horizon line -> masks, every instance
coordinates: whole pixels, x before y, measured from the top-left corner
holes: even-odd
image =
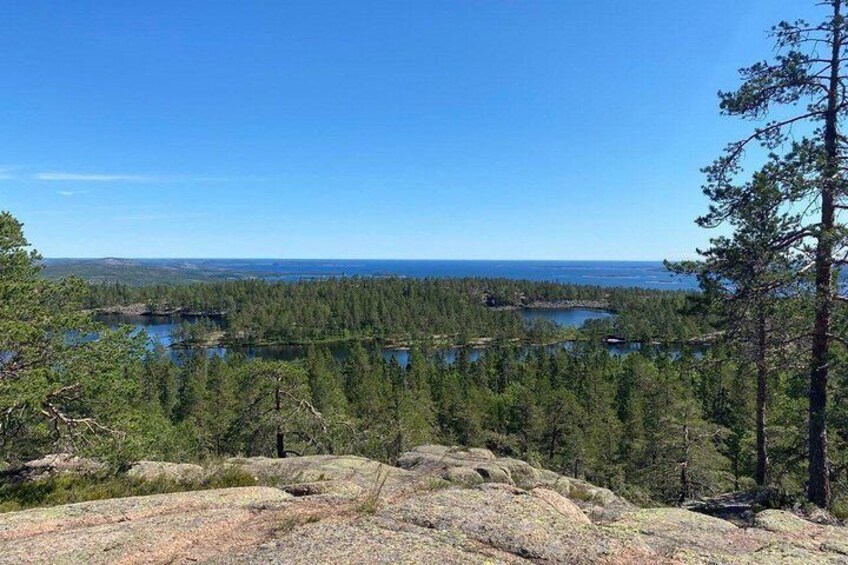
[[[43,256],[42,260],[63,261],[100,261],[104,260],[145,261],[157,260],[162,261],[396,261],[400,262],[427,261],[454,262],[601,262],[662,263],[667,259],[562,259],[540,258],[512,258],[508,259],[490,258],[379,258],[357,257],[352,258],[334,257],[148,257],[108,256],[86,257],[49,257]],[[671,259],[676,261],[681,259]]]

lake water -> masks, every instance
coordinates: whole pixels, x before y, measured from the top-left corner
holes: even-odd
[[[173,344],[172,335],[182,321],[171,318],[148,317],[106,316],[100,319],[112,329],[124,324],[134,325],[139,331],[143,330],[147,332],[152,344],[158,343],[168,348]],[[523,318],[529,322],[536,319],[547,319],[562,327],[581,327],[587,320],[609,318],[613,314],[601,310],[587,309],[535,309],[519,311]],[[222,356],[235,352],[241,353],[252,358],[289,361],[305,357],[307,350],[305,346],[290,345],[229,348],[219,347],[206,349],[207,354]],[[402,366],[407,363],[409,354],[406,350],[385,348],[382,353],[386,359],[395,358]],[[344,344],[326,346],[336,359],[343,360],[348,356],[348,346]],[[608,345],[611,354],[623,354],[633,350],[634,344]],[[450,363],[457,357],[458,349],[450,348],[442,352]],[[478,357],[483,348],[472,348],[467,351],[472,361]],[[179,358],[186,351],[172,350],[172,356]],[[554,347],[571,347],[567,342]]]
[[[157,343],[169,348],[173,342],[172,335],[183,320],[175,318],[165,317],[131,316],[108,315],[110,316],[100,316],[99,320],[110,328],[114,329],[122,325],[131,325],[135,326],[137,330],[142,330],[146,331],[152,343]],[[189,319],[185,321],[193,322]]]
[[[612,313],[603,310],[585,309],[527,309],[521,311],[522,316],[527,322],[531,322],[535,320],[547,320],[561,327],[568,328],[579,328],[587,321],[597,319],[604,319],[613,317]]]

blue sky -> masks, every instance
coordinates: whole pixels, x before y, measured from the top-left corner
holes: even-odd
[[[718,115],[715,91],[736,85],[735,69],[769,54],[771,45],[763,32],[778,20],[809,15],[808,2],[781,0],[644,1],[418,0],[263,2],[19,2],[5,11],[0,44],[0,129],[0,205],[25,221],[28,237],[45,256],[359,258],[659,259],[686,257],[710,235],[692,224],[704,207],[699,168],[711,161],[725,144],[751,126]]]

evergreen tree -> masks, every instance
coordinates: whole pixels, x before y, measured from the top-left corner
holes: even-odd
[[[666,374],[654,383],[646,397],[646,440],[641,482],[665,501],[681,503],[691,498],[723,492],[730,485],[729,463],[719,450],[725,431],[719,426],[703,419],[700,408],[691,392],[684,384],[679,375]]]
[[[821,3],[828,11],[821,22],[811,24],[804,21],[782,22],[772,29],[778,51],[773,61],[762,61],[741,70],[742,85],[734,91],[720,93],[722,111],[727,114],[752,119],[762,119],[771,113],[789,110],[789,116],[767,123],[745,138],[729,145],[725,154],[707,169],[708,180],[705,192],[713,202],[703,224],[711,226],[721,223],[734,208],[738,193],[734,180],[742,168],[745,149],[753,143],[760,143],[772,152],[773,174],[780,178],[781,200],[785,206],[805,211],[801,229],[784,235],[785,241],[808,253],[815,298],[809,367],[808,499],[825,508],[831,497],[827,434],[828,380],[833,339],[831,323],[837,289],[835,271],[839,269],[846,241],[844,226],[838,219],[837,211],[844,207],[846,194],[844,178],[845,146],[842,130],[848,108],[844,93],[848,87],[848,80],[843,67],[848,49],[848,29],[846,25],[844,0],[828,0]],[[793,128],[809,134],[796,142],[791,136]],[[796,114],[795,107],[805,108]],[[784,155],[776,153],[785,148]]]
[[[202,352],[191,351],[185,354],[185,360],[179,385],[177,404],[175,408],[175,417],[178,422],[188,421],[196,423],[202,420],[208,407],[206,403],[206,392],[209,364],[209,358]]]
[[[584,428],[587,420],[585,412],[577,400],[574,394],[563,388],[558,388],[545,398],[544,411],[547,416],[543,422],[540,449],[545,456],[550,468],[557,470],[565,474],[577,477],[581,475],[586,458],[587,446],[587,440],[584,436]]]
[[[161,344],[157,343],[154,348],[145,358],[145,369],[148,386],[155,388],[155,396],[164,415],[169,418],[173,418],[178,398],[178,369],[170,359],[166,350]]]
[[[343,388],[339,380],[333,372],[332,367],[332,360],[328,351],[312,347],[308,350],[305,362],[306,369],[308,374],[312,402],[319,411],[328,416],[334,414],[345,414],[348,409],[348,401],[344,394]]]
[[[142,352],[140,341],[131,337],[128,330],[110,331],[96,323],[81,309],[85,288],[81,281],[72,278],[50,283],[41,277],[40,255],[30,250],[20,223],[6,211],[0,214],[0,459],[10,461],[39,457],[49,450],[73,450],[85,447],[92,448],[98,440],[109,442],[120,439],[134,412],[133,405],[140,399],[138,367]]]
[[[324,416],[312,405],[307,372],[300,363],[275,361],[254,360],[244,365],[239,393],[244,402],[238,418],[240,433],[247,443],[249,454],[272,454],[280,459],[292,455],[302,455],[308,450],[323,452],[328,430]]]
[[[737,188],[727,186],[722,195],[723,221],[733,227],[733,235],[713,238],[709,249],[699,252],[704,259],[698,263],[682,263],[669,266],[676,271],[696,274],[703,292],[697,299],[704,307],[699,310],[704,315],[716,314],[719,319],[723,342],[735,348],[756,375],[756,446],[757,454],[755,480],[760,486],[766,483],[768,471],[768,454],[766,428],[769,384],[775,365],[780,359],[790,358],[789,351],[798,345],[800,332],[794,330],[791,315],[801,289],[797,281],[797,257],[793,250],[796,234],[802,232],[800,215],[784,209],[783,191],[776,170],[771,166],[755,174],[751,182]],[[700,219],[703,224],[712,224],[712,216]]]

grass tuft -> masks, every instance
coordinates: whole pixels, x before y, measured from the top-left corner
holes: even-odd
[[[383,466],[381,463],[376,473],[374,482],[369,490],[364,496],[358,506],[357,510],[363,514],[374,514],[378,511],[381,504],[380,498],[386,482],[389,476],[389,472],[384,470]]]

